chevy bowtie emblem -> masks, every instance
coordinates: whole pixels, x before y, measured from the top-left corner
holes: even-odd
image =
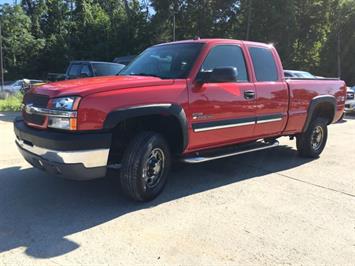
[[[32,110],[33,104],[26,104],[24,108],[25,112],[28,114],[32,114]]]

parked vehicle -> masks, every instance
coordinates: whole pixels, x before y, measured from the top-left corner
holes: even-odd
[[[320,78],[322,77],[317,77],[310,73],[305,71],[289,70],[284,70],[284,75],[287,79],[288,77],[293,78],[306,78],[313,79]]]
[[[126,66],[122,64],[120,64],[107,62],[89,61],[72,61],[68,67],[66,73],[66,79],[73,79],[89,77],[102,76],[109,76],[116,75]]]
[[[43,83],[45,82],[41,80],[29,79],[20,79],[22,80],[18,80],[10,84],[4,86],[4,90],[5,92],[9,92],[10,94],[14,94],[20,92],[25,86],[26,88],[25,83],[29,85],[30,86]]]
[[[347,87],[347,98],[345,104],[345,113],[350,113],[355,112],[355,95],[354,97],[355,91],[355,86],[351,88],[349,87]]]
[[[69,79],[74,79],[91,77],[102,76],[109,76],[116,75],[126,66],[122,64],[113,63],[109,62],[91,61],[71,61],[67,69],[65,74],[59,73],[48,73],[47,78],[51,82],[58,81]]]
[[[24,158],[35,167],[56,174],[79,180],[104,177],[109,169],[120,169],[117,173],[124,193],[133,199],[139,201],[151,200],[161,192],[167,180],[170,166],[174,158],[194,164],[250,152],[272,148],[278,145],[277,138],[284,136],[295,137],[300,156],[315,158],[321,154],[327,142],[327,126],[339,119],[344,110],[346,87],[343,81],[336,79],[317,80],[301,79],[285,79],[280,59],[275,48],[266,44],[244,41],[217,39],[200,39],[158,45],[148,48],[117,76],[65,81],[47,84],[34,89],[24,97],[23,117],[13,122],[17,145]]]

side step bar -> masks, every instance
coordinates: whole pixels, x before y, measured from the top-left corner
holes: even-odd
[[[220,153],[214,155],[204,156],[197,153],[196,156],[191,156],[183,158],[180,160],[183,162],[191,164],[201,163],[218,159],[234,156],[238,155],[252,152],[257,151],[264,150],[272,148],[279,146],[279,142],[276,140],[272,142],[258,142],[252,146],[251,147],[242,149],[237,146],[233,152],[223,153],[218,152]]]

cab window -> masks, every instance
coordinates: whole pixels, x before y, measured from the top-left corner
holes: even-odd
[[[68,74],[69,77],[76,77],[80,76],[81,70],[81,66],[82,68],[81,64],[72,64],[70,67]]]
[[[220,45],[211,49],[204,62],[202,65],[200,72],[212,72],[213,69],[223,67],[232,67],[237,68],[238,74],[238,82],[244,82],[248,81],[248,77],[244,57],[242,50],[239,46],[233,45]]]
[[[255,47],[250,47],[249,50],[252,60],[255,72],[256,78],[257,81],[262,82],[272,81],[276,81],[278,80],[278,76],[276,64],[271,50],[267,48]]]

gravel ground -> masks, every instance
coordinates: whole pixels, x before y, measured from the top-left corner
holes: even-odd
[[[10,114],[0,114],[0,265],[41,264],[45,265],[92,264],[104,264],[127,265],[133,264],[176,265],[297,264],[327,264],[350,265],[355,263],[355,117],[349,117],[343,122],[330,126],[328,144],[320,159],[310,160],[298,158],[294,143],[286,138],[281,139],[281,146],[274,149],[193,166],[182,166],[171,174],[169,182],[163,194],[152,202],[144,204],[132,203],[121,196],[114,181],[110,178],[83,182],[68,181],[44,173],[29,166],[22,158],[15,147]]]

